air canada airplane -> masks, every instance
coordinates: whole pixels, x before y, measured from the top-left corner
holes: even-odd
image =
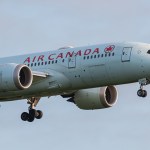
[[[108,43],[99,45],[80,47],[74,48],[70,46],[61,48],[57,50],[44,52],[4,58],[0,58],[0,102],[19,100],[23,99],[27,99],[29,106],[28,112],[23,112],[21,115],[21,119],[24,121],[32,122],[36,119],[41,119],[43,115],[42,111],[35,109],[41,97],[48,97],[58,95],[60,95],[64,98],[68,98],[67,102],[72,102],[81,109],[89,110],[106,108],[114,106],[116,104],[118,95],[116,87],[114,85],[126,84],[128,83],[139,82],[139,89],[136,94],[141,97],[147,97],[147,91],[143,89],[144,86],[150,83],[150,44],[140,43],[134,43],[124,42],[122,43]]]

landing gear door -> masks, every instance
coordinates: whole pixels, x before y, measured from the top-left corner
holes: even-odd
[[[68,68],[75,68],[76,66],[76,56],[74,54],[73,56],[68,58]]]
[[[132,47],[124,47],[122,51],[122,57],[121,58],[122,62],[126,62],[130,61],[131,55]]]

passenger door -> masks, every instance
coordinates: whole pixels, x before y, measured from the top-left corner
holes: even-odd
[[[124,47],[122,51],[121,61],[124,62],[126,62],[130,61],[131,55],[132,47]]]

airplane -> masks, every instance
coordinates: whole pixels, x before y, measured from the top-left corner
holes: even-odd
[[[35,108],[42,97],[49,97],[53,96],[60,95],[64,98],[68,98],[67,102],[71,102],[81,109],[88,110],[100,109],[112,107],[116,104],[118,98],[118,94],[117,90],[115,86],[117,85],[138,82],[140,86],[137,92],[138,96],[143,98],[147,96],[147,91],[143,88],[150,83],[150,66],[149,68],[150,60],[150,44],[143,43],[127,42],[120,43],[109,43],[75,48],[71,46],[63,47],[59,49],[50,51],[10,57],[0,58],[0,102],[13,101],[17,100],[26,99],[29,105],[28,112],[23,112],[21,115],[21,119],[24,121],[32,122],[36,119],[41,119],[44,113],[40,110],[36,110]]]

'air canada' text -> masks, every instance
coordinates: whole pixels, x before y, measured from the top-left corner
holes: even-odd
[[[31,56],[27,57],[24,62],[24,63],[39,62],[50,60],[51,62],[51,60],[60,59],[69,58],[75,56],[85,56],[93,54],[92,55],[98,54],[100,53],[100,49],[98,48],[96,48],[94,49],[79,50],[77,51],[70,51],[64,52],[66,51],[59,53],[55,53],[49,54],[47,57],[47,55]]]

